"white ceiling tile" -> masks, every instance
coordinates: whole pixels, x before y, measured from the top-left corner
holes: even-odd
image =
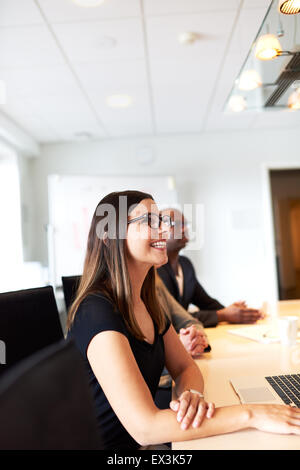
[[[102,21],[97,21],[90,23],[55,24],[53,28],[61,45],[68,57],[73,62],[83,62],[96,61],[115,60],[138,59],[144,57],[144,50],[142,24],[140,20],[136,19],[123,19],[125,20]],[[107,47],[106,44],[111,38],[116,44],[112,47]]]
[[[8,101],[12,97],[17,94],[28,99],[35,99],[37,96],[40,100],[45,96],[60,96],[81,94],[79,88],[73,75],[66,65],[23,68],[0,68],[0,76],[6,83]]]
[[[208,55],[220,54],[220,49],[224,51],[231,30],[233,25],[235,15],[231,12],[225,12],[217,14],[209,13],[190,15],[160,17],[152,17],[147,20],[147,34],[150,58],[161,58],[184,60],[194,60],[198,62],[200,67],[203,56]],[[178,34],[188,31],[198,33],[200,39],[191,45],[181,45],[178,40]]]
[[[171,60],[151,60],[151,69],[152,83],[154,87],[158,87],[162,84],[176,83],[176,84],[181,86],[183,90],[194,84],[199,86],[199,93],[201,90],[202,83],[206,84],[209,82],[212,87],[217,77],[217,72],[221,62],[222,54],[220,53],[214,57],[204,56],[200,63],[196,61],[184,60],[179,61]],[[207,90],[203,90],[204,94],[207,94]]]
[[[38,0],[40,5],[50,22],[60,22],[96,20],[110,18],[133,17],[140,16],[140,4],[139,0],[105,0],[104,3],[94,7],[83,7],[70,0]]]
[[[62,136],[57,133],[46,120],[41,117],[41,115],[37,114],[32,110],[31,103],[21,99],[19,96],[15,96],[6,104],[1,106],[1,110],[8,116],[18,125],[34,138],[36,140],[40,142],[45,141],[58,141]]]
[[[19,25],[40,24],[44,22],[38,8],[33,0],[1,0],[0,5],[0,27],[14,26]]]
[[[40,114],[52,125],[54,129],[70,132],[70,128],[74,134],[78,132],[90,132],[105,135],[105,133],[100,123],[98,124],[95,116],[84,99],[79,96],[66,95],[53,97],[49,96],[43,98],[42,102],[38,99],[35,100],[31,99],[31,108],[36,114]]]
[[[110,108],[106,103],[107,94],[105,93],[90,91],[90,97],[99,115],[103,121],[108,132],[112,136],[136,135],[145,134],[151,134],[153,130],[152,127],[151,112],[148,95],[147,91],[144,86],[135,85],[130,87],[126,86],[126,94],[132,97],[132,105],[126,108]],[[115,93],[117,94],[125,88],[123,86],[120,91],[114,87]]]
[[[144,60],[135,61],[99,63],[89,63],[76,65],[75,70],[82,84],[88,92],[90,98],[97,110],[100,117],[105,123],[106,128],[110,135],[126,135],[126,133],[131,135],[148,134],[152,132],[152,126],[146,67]],[[106,104],[106,97],[115,94],[125,94],[131,96],[133,100],[133,106],[123,109],[111,109]]]
[[[184,13],[184,14],[201,12],[205,11],[228,10],[232,10],[237,9],[240,3],[240,0],[215,0],[212,2],[205,0],[144,0],[144,6],[146,15],[152,15],[173,14]]]
[[[30,110],[30,115],[38,117],[40,121],[39,129],[32,119],[28,119],[27,129],[32,130],[32,134],[40,141],[44,141],[45,137],[47,133],[38,130],[44,126],[45,130],[48,126],[54,130],[60,138],[64,138],[66,133],[68,136],[83,132],[87,132],[93,135],[101,136],[105,136],[105,131],[101,125],[101,120],[94,114],[77,85],[70,71],[64,66],[62,67],[47,68],[13,69],[0,69],[0,76],[4,79],[7,84],[7,108],[10,115],[16,114],[18,120],[26,123],[28,113],[27,109]]]
[[[243,8],[246,9],[256,8],[256,9],[260,8],[266,10],[267,10],[272,2],[271,0],[244,0],[243,3]]]
[[[155,116],[157,129],[158,133],[191,132],[200,132],[202,128],[202,124],[208,102],[210,89],[211,85],[208,78],[206,84],[202,79],[202,83],[187,83],[185,87],[175,82],[162,84],[154,89]]]
[[[0,28],[0,67],[32,67],[44,65],[51,65],[63,63],[63,58],[57,47],[53,38],[45,26],[34,25],[29,27],[22,27]]]
[[[93,62],[81,64],[75,64],[74,68],[78,77],[83,85],[87,90],[98,91],[102,93],[110,93],[115,89],[125,92],[128,85],[131,87],[137,84],[143,84],[146,88],[148,79],[145,61],[143,60],[133,60],[109,62],[103,62],[99,63]]]

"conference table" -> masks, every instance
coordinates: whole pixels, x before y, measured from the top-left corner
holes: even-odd
[[[245,327],[249,330],[250,325],[236,325],[223,323],[214,328],[205,329],[212,348],[211,352],[203,354],[196,362],[200,369],[204,378],[205,387],[204,391],[205,399],[214,402],[217,407],[240,404],[239,398],[230,382],[231,378],[243,376],[262,376],[295,373],[300,373],[300,339],[298,334],[297,344],[293,346],[286,346],[279,343],[271,343],[267,344],[233,334],[232,331]],[[290,435],[282,435],[264,432],[253,429],[248,429],[237,432],[194,440],[172,443],[172,450],[300,450],[300,436]],[[300,300],[296,301],[282,301],[277,303],[276,310],[273,314],[258,322],[254,325],[266,325],[270,331],[276,331],[276,321],[278,316],[291,315],[298,315],[300,325]]]

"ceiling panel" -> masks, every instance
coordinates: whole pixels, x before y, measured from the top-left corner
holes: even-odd
[[[147,74],[146,65],[144,60],[123,60],[125,61],[105,62],[98,63],[94,62],[79,64],[75,64],[74,69],[81,82],[86,89],[95,92],[100,91],[102,94],[104,90],[109,94],[115,92],[126,93],[127,86],[132,86],[144,84],[146,93],[147,89]]]
[[[89,96],[101,118],[105,123],[106,128],[110,135],[126,135],[126,132],[132,135],[147,134],[152,133],[151,112],[147,81],[147,72],[144,60],[135,61],[98,63],[88,63],[75,66],[76,72],[82,84],[88,92]],[[115,94],[126,94],[132,97],[133,105],[127,108],[115,109],[109,108],[106,104],[106,96]]]
[[[97,21],[90,23],[81,23],[55,24],[53,28],[62,47],[68,57],[73,63],[78,62],[117,60],[138,59],[144,57],[143,33],[141,20],[137,19],[123,19],[125,20],[101,21]]]
[[[22,99],[17,95],[12,97],[7,104],[1,106],[1,111],[11,118],[12,116],[14,122],[38,141],[50,142],[62,140],[62,135],[56,132],[54,128],[52,128],[48,121],[42,118],[40,114],[36,114],[31,107],[31,102]]]
[[[94,7],[82,7],[72,0],[38,0],[38,2],[51,23],[57,22],[86,21],[93,21],[101,19],[112,18],[133,17],[140,16],[140,0],[105,0],[104,3]]]
[[[179,84],[174,83],[167,85],[161,85],[155,93],[155,115],[157,130],[160,133],[200,132],[202,129],[202,123],[208,102],[208,95],[196,92],[200,89],[196,87],[186,87],[183,91]]]
[[[243,9],[249,9],[254,8],[256,9],[261,8],[265,10],[270,6],[272,0],[243,0]]]
[[[200,67],[204,56],[211,55],[220,56],[224,51],[229,34],[232,28],[235,15],[230,12],[223,12],[218,14],[208,13],[189,15],[147,18],[147,35],[150,58],[186,60],[197,61]],[[199,39],[193,45],[183,45],[178,42],[178,34],[191,31],[199,34]]]
[[[0,27],[14,26],[19,25],[43,24],[43,19],[33,0],[0,0]]]
[[[203,121],[214,85],[218,76],[218,71],[228,40],[234,17],[231,12],[215,15],[210,13],[181,17],[168,17],[152,18],[147,21],[147,28],[149,47],[151,81],[153,92],[156,128],[158,132],[184,132],[201,132]],[[178,43],[177,38],[178,32],[190,30],[204,35],[199,41],[189,46],[184,46]],[[210,33],[212,23],[217,23],[214,34]],[[164,37],[163,41],[159,44],[160,37]]]
[[[79,99],[78,96],[74,97],[68,95],[66,96],[57,96],[55,100],[49,96],[43,99],[43,105],[45,108],[41,111],[41,104],[39,100],[30,100],[32,111],[47,121],[56,132],[60,134],[65,139],[76,138],[76,134],[81,133],[88,133],[93,136],[104,137],[105,133],[100,123],[99,125],[96,118],[92,113],[84,98]]]
[[[81,92],[72,73],[65,64],[61,65],[28,68],[0,68],[0,76],[6,83],[8,102],[16,93],[28,99],[33,99],[37,98],[42,100],[44,96],[54,97],[59,96],[70,95],[74,96],[79,95],[81,98]]]
[[[135,86],[130,89],[128,87],[128,93],[133,96],[133,105],[127,108],[108,108],[105,102],[105,95],[101,96],[98,94],[94,98],[91,93],[95,107],[105,123],[105,126],[110,136],[127,136],[149,135],[153,133],[150,108],[148,98],[143,87]]]
[[[204,57],[200,68],[197,61],[172,61],[168,60],[162,61],[152,61],[152,83],[155,113],[155,119],[158,132],[179,132],[180,127],[183,132],[199,132],[202,126],[202,122],[205,114],[214,82],[210,76],[216,76],[219,64],[215,58]]]
[[[173,133],[192,133],[262,128],[294,127],[300,124],[300,113],[268,113],[248,112],[237,114],[223,113],[223,106],[269,6],[270,0],[175,0],[105,0],[103,4],[93,8],[82,8],[71,0],[0,0],[0,79],[5,80],[7,91],[7,104],[0,109],[41,142],[64,140],[78,140],[78,134],[90,134],[92,138],[105,138]],[[111,109],[106,104],[106,97],[111,94],[129,94],[133,100],[132,107]],[[178,41],[178,35],[183,32],[197,32],[198,39],[192,46],[183,46]]]
[[[213,11],[220,10],[220,11],[237,9],[242,0],[215,0],[212,2],[205,0],[144,0],[144,6],[146,15],[154,15],[177,14],[182,13],[186,14],[191,13],[196,13],[206,11]]]
[[[20,27],[0,28],[0,67],[32,67],[44,65],[54,65],[63,63],[63,58],[53,38],[49,32],[46,26],[40,25],[31,25],[33,26]]]
[[[72,74],[66,65],[53,67],[14,69],[0,69],[0,76],[7,84],[7,111],[23,124],[25,119],[21,108],[30,109],[34,116],[38,116],[41,121],[39,128],[41,128],[43,122],[45,127],[48,125],[63,139],[79,132],[88,132],[94,135],[100,136],[104,136],[105,132],[101,125],[85,100]],[[32,133],[36,132],[37,126],[30,119],[28,124],[33,126]],[[25,116],[28,115],[25,109]],[[17,99],[20,104],[16,104]],[[40,134],[45,136],[45,132]],[[13,109],[10,107],[14,104]]]

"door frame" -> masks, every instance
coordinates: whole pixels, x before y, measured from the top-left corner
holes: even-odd
[[[270,170],[281,170],[300,169],[300,163],[290,162],[269,162],[262,164],[263,215],[263,222],[264,242],[266,257],[266,286],[268,301],[275,304],[279,299],[279,295],[277,279],[278,273],[277,274],[275,241],[275,232],[273,212],[272,197],[271,185]]]

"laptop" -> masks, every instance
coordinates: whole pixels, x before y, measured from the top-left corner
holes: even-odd
[[[277,375],[262,377],[257,376],[251,377],[247,376],[230,379],[230,383],[239,397],[242,404],[257,404],[261,403],[280,404],[285,404],[299,408],[300,408],[300,372],[299,374]]]

